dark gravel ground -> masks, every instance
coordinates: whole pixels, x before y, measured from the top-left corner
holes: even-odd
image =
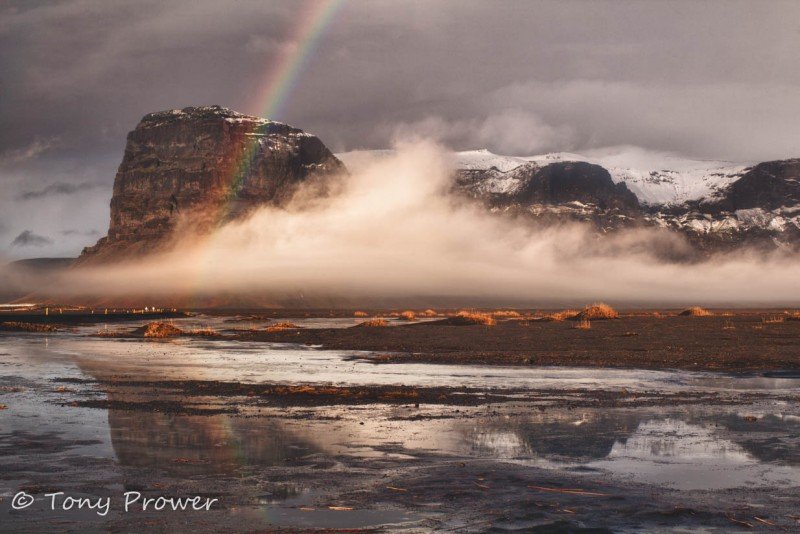
[[[369,358],[376,363],[416,362],[496,365],[529,365],[730,371],[800,370],[800,320],[770,322],[781,315],[765,311],[703,317],[655,316],[651,314],[622,315],[620,319],[591,321],[591,329],[576,329],[573,321],[500,321],[494,326],[453,326],[435,322],[406,324],[390,327],[366,327],[342,329],[297,329],[272,332],[253,331],[236,334],[238,339],[321,345],[325,348],[377,352]]]

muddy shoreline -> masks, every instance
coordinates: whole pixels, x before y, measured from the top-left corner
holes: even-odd
[[[295,322],[354,319],[352,310],[275,310],[214,311],[195,316],[221,318],[224,326],[216,330],[202,327],[183,331],[173,337],[203,337],[223,340],[298,344],[354,352],[352,356],[375,364],[418,363],[523,366],[546,366],[741,372],[800,371],[800,319],[781,310],[744,310],[719,312],[703,317],[683,317],[675,311],[623,312],[615,320],[591,320],[587,328],[576,328],[578,322],[567,320],[541,320],[544,311],[522,311],[519,318],[498,318],[495,325],[455,325],[448,322],[455,312],[446,310],[437,318],[420,321],[401,321],[398,312],[383,311],[357,312],[366,317],[379,317],[386,326],[281,328],[287,318]],[[42,313],[0,313],[0,329],[39,332],[82,325],[183,320],[195,314],[182,311],[155,313],[111,312],[107,315],[73,312],[46,316]],[[98,331],[95,335],[111,338],[142,339],[141,332],[119,329]]]
[[[734,396],[721,392],[707,392],[629,391],[625,388],[590,391],[584,388],[552,388],[548,389],[394,386],[379,385],[347,386],[304,384],[300,385],[189,380],[129,380],[123,377],[116,377],[112,380],[95,381],[66,378],[51,379],[54,384],[78,384],[91,388],[90,392],[104,395],[106,399],[72,400],[69,405],[95,408],[203,415],[215,415],[219,413],[238,413],[241,406],[299,407],[354,406],[371,405],[404,406],[418,409],[421,405],[453,407],[476,407],[506,403],[529,404],[542,411],[550,407],[570,409],[583,408],[631,408],[707,404],[729,405],[746,404],[763,400],[768,395],[757,393],[738,393]],[[195,408],[197,398],[201,398],[207,407],[213,398],[213,407]],[[789,395],[785,400],[790,402],[796,399]],[[772,400],[780,397],[769,395]]]

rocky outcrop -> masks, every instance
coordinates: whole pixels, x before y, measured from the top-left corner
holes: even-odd
[[[761,163],[751,168],[740,178],[731,184],[727,190],[723,192],[719,201],[706,204],[704,207],[710,212],[715,208],[731,212],[746,209],[761,209],[767,211],[779,210],[785,208],[794,208],[800,206],[800,158]]]
[[[600,166],[584,162],[561,162],[548,165],[534,172],[515,196],[515,202],[523,203],[559,204],[577,201],[582,203],[595,205],[601,210],[617,209],[637,211],[640,207],[636,196],[630,192],[624,183],[615,184],[607,170]]]
[[[608,171],[601,166],[583,162],[553,162],[542,166],[536,163],[525,163],[505,172],[493,166],[487,169],[462,169],[457,172],[455,190],[486,203],[491,209],[507,211],[517,215],[526,215],[548,225],[566,221],[590,222],[602,229],[610,229],[629,224],[640,216],[640,206],[636,197],[624,183],[614,183]]]
[[[713,194],[699,200],[668,208],[655,206],[649,219],[656,223],[682,232],[699,248],[710,251],[739,248],[745,246],[766,251],[774,249],[800,250],[800,158],[760,163],[745,170],[739,178]]]
[[[176,227],[181,226],[181,237],[188,232],[203,233],[225,221],[243,216],[262,204],[279,205],[290,199],[299,184],[317,178],[325,178],[344,170],[343,166],[318,138],[288,125],[242,114],[216,106],[158,112],[146,115],[128,136],[124,157],[116,175],[111,203],[111,218],[108,234],[94,246],[85,248],[79,262],[117,259],[127,256],[146,253],[168,245],[175,236]]]

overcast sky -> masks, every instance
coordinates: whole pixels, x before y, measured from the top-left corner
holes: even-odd
[[[335,151],[389,146],[395,137],[407,135],[430,136],[455,149],[487,147],[498,153],[522,155],[554,151],[584,151],[626,145],[702,158],[749,161],[800,156],[800,2],[737,1],[510,1],[428,0],[418,1],[345,0],[306,66],[281,115],[274,118],[315,133]],[[252,0],[67,0],[59,2],[0,0],[0,258],[74,255],[106,232],[111,187],[127,134],[147,112],[195,105],[218,104],[255,115],[264,112],[257,96],[272,65],[298,50],[292,31],[307,2]]]

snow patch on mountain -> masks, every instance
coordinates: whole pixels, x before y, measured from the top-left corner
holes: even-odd
[[[692,201],[718,196],[723,189],[742,176],[747,167],[743,166],[735,167],[720,167],[702,168],[679,171],[667,169],[653,170],[647,170],[613,167],[607,168],[614,182],[624,182],[643,204],[656,205],[677,205]]]
[[[505,156],[494,154],[485,149],[475,150],[454,153],[455,164],[459,170],[487,170],[493,168],[501,172],[508,172],[521,166],[527,163],[527,159],[510,156]]]
[[[502,172],[507,168],[514,169],[523,162],[530,162],[542,167],[552,163],[578,161],[600,165],[606,169],[615,183],[624,182],[643,204],[654,205],[677,205],[714,196],[741,176],[749,166],[720,161],[695,160],[658,154],[649,162],[638,153],[631,157],[631,162],[641,166],[626,165],[626,158],[619,153],[585,155],[563,152],[521,157],[499,156],[485,150],[456,153],[456,159],[459,169],[478,170],[482,162],[486,162],[485,170],[493,166]],[[493,177],[493,181],[500,183],[499,177]],[[640,167],[649,164],[654,166]]]
[[[495,154],[485,149],[456,152],[451,154],[453,165],[458,171],[493,171],[484,174],[483,183],[475,186],[488,193],[506,194],[514,192],[523,181],[522,171],[531,170],[532,164],[541,167],[554,163],[574,161],[586,162],[602,166],[608,171],[615,183],[624,182],[642,204],[655,206],[664,205],[681,205],[687,202],[716,197],[728,186],[742,176],[750,166],[723,161],[701,160],[680,157],[670,154],[647,151],[633,147],[592,151],[587,155],[565,152],[559,152],[528,156],[509,156]],[[362,150],[335,154],[348,168],[360,164],[365,158],[391,155],[393,150]]]

